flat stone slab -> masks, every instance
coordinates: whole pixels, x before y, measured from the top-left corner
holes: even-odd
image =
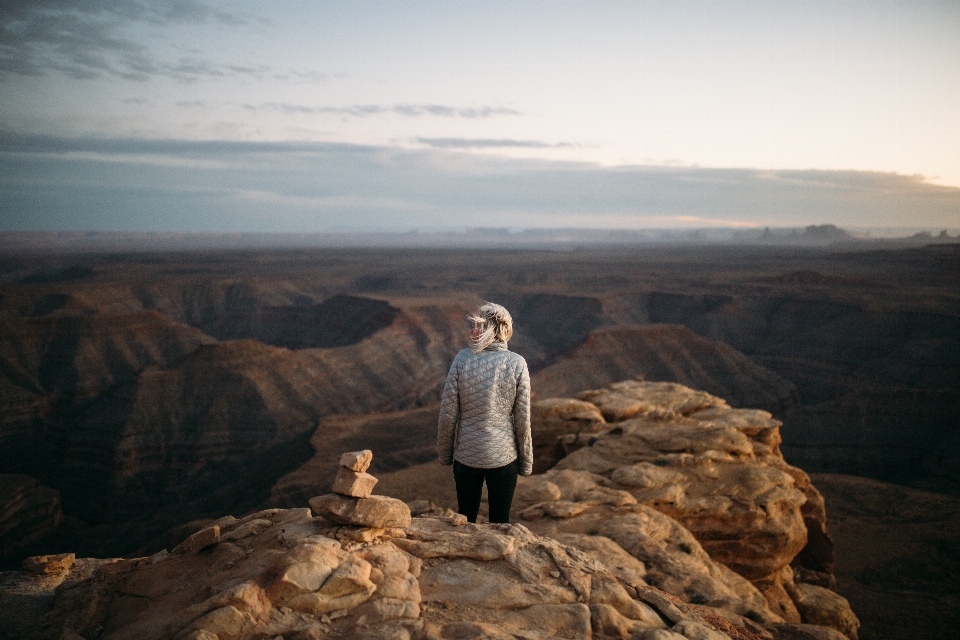
[[[21,566],[23,570],[38,574],[56,574],[68,570],[75,562],[75,553],[65,553],[63,554],[35,556],[23,560]]]
[[[378,481],[376,477],[367,473],[354,471],[345,467],[340,467],[332,486],[332,492],[347,496],[361,498],[366,498],[370,496],[374,487]]]
[[[349,497],[337,494],[327,494],[311,498],[309,503],[314,512],[332,522],[339,524],[376,528],[405,528],[411,524],[410,508],[400,500],[384,496],[374,495],[364,498]]]
[[[373,455],[371,450],[361,450],[363,451],[350,452],[342,454],[340,461],[340,466],[359,473],[362,473],[367,471],[372,461]]]
[[[195,554],[202,550],[220,543],[220,526],[214,525],[196,532],[173,549],[173,553],[182,555]]]

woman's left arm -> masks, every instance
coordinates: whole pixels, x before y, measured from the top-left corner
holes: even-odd
[[[530,379],[526,362],[522,360],[522,369],[517,382],[517,390],[513,410],[513,419],[518,460],[518,468],[520,475],[525,476],[531,475],[533,467],[533,458],[530,413]]]

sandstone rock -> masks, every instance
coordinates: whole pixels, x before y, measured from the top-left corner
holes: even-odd
[[[851,609],[847,600],[838,594],[828,589],[811,584],[797,583],[793,586],[791,593],[803,623],[830,627],[839,631],[852,640],[857,640],[860,623],[858,619]]]
[[[805,519],[802,508],[814,494],[804,473],[785,464],[776,448],[778,423],[764,411],[731,409],[720,399],[673,384],[629,381],[579,395],[599,405],[615,428],[597,437],[593,445],[577,450],[559,462],[544,478],[557,483],[552,474],[579,469],[592,472],[591,480],[606,492],[622,487],[638,501],[663,511],[688,527],[710,556],[757,582],[779,614],[800,622],[777,577],[807,544],[806,520],[822,518],[822,501]],[[584,500],[587,491],[582,487],[565,491],[564,499]],[[522,517],[536,515],[523,510]]]
[[[237,541],[250,536],[257,535],[273,525],[271,521],[266,519],[258,518],[242,523],[221,536],[221,541]]]
[[[57,574],[68,570],[75,563],[75,554],[71,553],[65,553],[63,554],[35,556],[26,559],[20,564],[23,570],[39,574]]]
[[[659,629],[655,629],[651,630],[645,630],[635,633],[631,638],[631,640],[687,640],[687,638],[680,634],[669,630]]]
[[[589,608],[591,613],[591,627],[600,637],[629,638],[637,631],[648,629],[649,626],[626,617],[619,613],[613,606],[605,604],[591,604]]]
[[[524,522],[535,532],[552,537],[561,537],[565,534],[598,535],[610,539],[645,566],[644,580],[684,599],[727,608],[737,613],[767,620],[779,620],[756,587],[714,562],[693,535],[670,517],[651,508],[639,505],[623,506],[597,504],[587,508],[578,515],[567,519],[544,518]],[[568,471],[550,471],[544,476],[559,486],[565,497],[591,494],[605,478],[585,472]]]
[[[385,528],[391,527],[406,528],[411,522],[410,511],[406,504],[397,499],[376,495],[365,498],[355,498],[332,494],[328,494],[310,499],[310,506],[315,512],[334,523],[348,525],[355,525],[364,527]]]
[[[643,462],[633,465],[619,467],[612,472],[611,479],[617,483],[629,487],[634,487],[647,489],[660,487],[672,483],[679,483],[686,479],[684,474],[662,466],[657,466],[649,462]]]
[[[574,640],[590,637],[592,627],[590,608],[580,602],[575,604],[539,604],[516,610],[506,610],[502,616],[503,628],[519,630],[513,637],[518,635],[528,637],[538,634],[546,638],[566,638]]]
[[[687,415],[713,407],[726,407],[727,403],[723,400],[702,391],[697,391],[676,383],[648,382],[632,380],[609,384],[606,388],[580,393],[577,398],[594,403],[608,421],[620,421],[635,417],[642,413],[655,412],[658,418],[673,415]]]
[[[770,576],[752,580],[753,584],[759,589],[770,605],[771,609],[787,622],[792,623],[799,623],[801,618],[788,588],[792,581],[792,573],[789,567],[785,567]]]
[[[173,549],[173,553],[178,554],[192,554],[217,544],[220,542],[220,530],[219,526],[214,525],[201,530],[192,535]]]
[[[521,513],[521,517],[528,520],[534,520],[544,516],[549,516],[555,518],[569,518],[577,515],[583,512],[589,506],[583,503],[566,500],[556,500],[558,501],[543,502],[532,506],[526,509]]]
[[[574,421],[584,424],[604,424],[605,420],[597,406],[590,402],[569,398],[546,398],[532,403],[531,412],[541,421],[558,420],[568,423]],[[562,433],[569,433],[576,430],[567,430]]]
[[[341,467],[338,472],[332,486],[332,491],[338,494],[360,498],[366,498],[371,495],[373,489],[377,482],[377,478],[369,474],[362,472],[357,472],[345,467]]]
[[[350,452],[342,454],[340,458],[340,466],[358,473],[363,473],[367,471],[372,461],[373,453],[369,450],[361,450],[363,451]]]
[[[691,620],[683,620],[672,627],[671,630],[690,640],[730,640],[729,636],[710,627],[702,623]]]
[[[357,553],[370,563],[372,567],[387,575],[397,575],[409,572],[418,575],[419,560],[411,556],[391,543],[387,542],[380,545],[367,547]]]
[[[544,479],[543,475],[535,474],[530,476],[522,476],[518,478],[518,482],[514,497],[514,505],[518,505],[521,509],[534,504],[549,501],[555,501],[561,499],[562,495],[559,488],[556,484]]]
[[[458,514],[453,514],[447,517],[439,518],[454,526],[463,526],[467,524],[468,520],[466,516],[462,514],[456,513]]]
[[[652,572],[623,548],[631,535],[641,546],[657,526],[672,531],[668,517],[640,505],[589,505],[594,514],[649,513],[651,518],[647,532],[630,522],[606,537],[582,533],[557,536],[579,545],[583,550],[537,535],[521,525],[454,525],[440,518],[420,517],[408,525],[408,538],[357,543],[348,550],[317,532],[331,528],[318,519],[304,519],[302,509],[268,514],[285,535],[250,535],[241,539],[245,548],[226,539],[209,553],[177,553],[155,563],[146,558],[102,564],[92,577],[60,590],[39,640],[55,640],[67,626],[84,637],[174,638],[252,640],[259,638],[446,638],[462,636],[497,638],[628,638],[667,628],[664,617],[692,634],[709,621],[707,605],[698,609],[641,582]],[[594,476],[560,473],[558,488],[589,494]],[[675,569],[677,577],[688,572],[688,564]],[[252,518],[234,529],[268,518]],[[584,516],[554,522],[569,523]]]
[[[421,613],[419,605],[411,600],[388,597],[383,597],[373,600],[369,600],[355,609],[353,614],[357,616],[356,625],[361,626],[375,624],[391,620],[404,619],[418,619]]]
[[[704,603],[725,612],[726,622],[741,620],[740,626],[754,624],[746,619],[800,623],[799,603],[805,598],[797,591],[790,564],[795,561],[826,585],[832,569],[832,544],[827,533],[823,500],[804,472],[785,463],[779,451],[779,423],[763,410],[731,409],[721,399],[674,384],[628,381],[578,395],[599,407],[608,423],[606,431],[583,441],[583,434],[569,434],[560,441],[570,440],[569,454],[546,473],[521,483],[516,496],[520,520],[539,533],[573,542],[575,534],[585,549],[590,538],[603,535],[643,564],[645,580],[691,603]],[[828,595],[820,602],[810,585],[803,586],[812,610],[802,619],[847,629],[851,624]],[[630,508],[631,500],[617,500],[621,493],[670,517],[659,522],[647,511]],[[619,506],[616,514],[600,505]],[[554,485],[562,495],[550,495]]]
[[[645,565],[609,538],[597,535],[569,534],[557,534],[554,538],[565,544],[583,551],[602,562],[621,583],[633,586],[640,585],[646,585],[644,578],[646,571]]]
[[[777,451],[778,423],[763,412],[730,409],[722,402],[674,385],[634,383],[599,394],[596,401],[612,410],[649,403],[630,418],[611,423],[582,442],[551,471],[519,481],[516,504],[522,524],[467,524],[451,513],[411,520],[406,504],[380,495],[364,498],[330,494],[311,499],[316,518],[307,509],[262,511],[239,520],[223,517],[166,556],[123,561],[101,568],[93,580],[64,591],[49,619],[53,626],[82,618],[78,633],[151,638],[155,627],[178,640],[215,633],[230,640],[279,636],[430,639],[467,633],[490,638],[596,637],[645,638],[669,630],[691,640],[772,638],[772,634],[800,633],[798,606],[808,607],[803,621],[828,621],[838,602],[812,585],[796,585],[789,565],[804,541],[805,522],[826,523],[821,500],[804,473],[788,466]],[[196,553],[222,528],[222,543],[209,553]],[[163,590],[173,576],[184,591]],[[119,626],[96,630],[106,619]],[[554,406],[565,411],[574,405],[558,401]],[[136,608],[150,601],[147,615]],[[353,480],[366,472],[348,472]]]
[[[387,534],[387,530],[384,528],[361,527],[346,525],[337,530],[336,535],[338,539],[344,540],[351,540],[357,542],[370,542],[382,537]]]
[[[568,434],[590,434],[604,431],[607,423],[597,407],[591,403],[569,398],[548,398],[533,402],[531,406],[531,429],[533,441],[534,465],[534,474],[542,473],[549,469],[568,453],[558,438]]]
[[[408,539],[393,541],[396,546],[420,558],[432,558],[436,557],[455,558],[461,557],[487,561],[500,559],[514,551],[514,543],[513,539],[494,530],[482,529],[470,525],[454,527],[438,519],[428,518],[416,518],[407,529]]]
[[[222,637],[235,638],[241,635],[244,630],[254,625],[254,620],[248,613],[242,612],[236,608],[228,605],[211,611],[193,622],[187,631],[199,631],[208,633],[218,638]]]
[[[296,554],[291,554],[291,563],[280,574],[267,590],[269,597],[275,602],[283,604],[298,595],[315,591],[319,589],[339,565],[343,556],[335,549],[327,546],[313,545],[302,545]]]

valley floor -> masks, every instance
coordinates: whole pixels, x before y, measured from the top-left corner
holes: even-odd
[[[825,498],[830,532],[835,544],[837,591],[848,600],[861,621],[860,640],[902,640],[912,638],[931,640],[956,638],[960,623],[960,498],[908,488],[861,477],[833,474],[811,474],[811,479]]]

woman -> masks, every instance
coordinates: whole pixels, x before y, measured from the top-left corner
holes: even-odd
[[[532,449],[530,423],[530,383],[527,365],[523,357],[507,350],[507,343],[512,335],[512,318],[503,306],[485,302],[470,319],[474,324],[471,333],[473,348],[462,350],[454,359],[445,383],[438,425],[438,453],[441,464],[453,465],[458,501],[458,511],[475,523],[480,505],[483,482],[487,482],[489,505],[489,522],[507,523],[518,476],[532,474]]]

